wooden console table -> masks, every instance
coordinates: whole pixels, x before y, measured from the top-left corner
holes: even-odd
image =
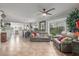
[[[7,33],[5,32],[1,32],[1,42],[6,42],[7,40]]]

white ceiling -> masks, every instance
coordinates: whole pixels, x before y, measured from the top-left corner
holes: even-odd
[[[6,18],[7,21],[20,22],[24,22],[22,23],[27,22],[32,22],[41,20],[46,19],[46,20],[50,20],[61,17],[65,17],[69,14],[67,13],[71,13],[69,12],[75,8],[79,8],[79,4],[77,3],[0,3],[0,9],[4,11],[7,16],[7,20]],[[39,11],[43,9],[43,8],[50,9],[54,7],[56,9],[52,11],[49,13],[54,14],[52,16],[48,16],[44,17],[41,15]]]

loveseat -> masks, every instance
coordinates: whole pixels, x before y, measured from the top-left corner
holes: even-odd
[[[61,51],[62,52],[72,52],[72,38],[68,38],[68,36],[64,42],[64,40],[62,41],[58,38],[60,37],[56,37],[54,38],[53,39],[53,43],[57,49]],[[60,39],[62,39],[66,38],[64,37],[62,38]]]

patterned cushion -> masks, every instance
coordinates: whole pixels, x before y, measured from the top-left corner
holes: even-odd
[[[37,33],[36,32],[32,32],[32,36],[33,38],[37,36]]]
[[[63,37],[58,37],[59,42],[60,41],[64,38],[66,37],[61,36]]]
[[[66,37],[62,39],[61,42],[62,43],[67,42],[71,42],[73,40],[71,38],[67,37]]]

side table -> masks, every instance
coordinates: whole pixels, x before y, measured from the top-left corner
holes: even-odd
[[[75,55],[79,55],[79,40],[73,40],[72,43],[72,54]]]

